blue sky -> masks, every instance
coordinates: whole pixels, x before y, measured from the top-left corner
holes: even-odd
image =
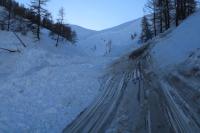
[[[144,5],[146,2],[146,0],[51,0],[48,4],[48,9],[53,15],[53,16],[55,20],[57,15],[60,7],[64,7],[65,9],[66,17],[65,22],[68,23],[77,25],[85,27],[91,29],[96,30],[100,30],[115,26],[120,24],[140,17],[144,15],[143,10]],[[30,3],[30,0],[16,0],[21,3],[28,4]]]

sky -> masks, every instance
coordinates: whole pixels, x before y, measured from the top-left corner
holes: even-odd
[[[54,20],[58,15],[58,11],[62,6],[65,10],[65,22],[69,24],[73,24],[81,26],[89,29],[96,30],[101,30],[116,26],[125,22],[133,20],[143,16],[144,15],[143,10],[146,0],[49,0],[48,4],[47,5],[47,9],[52,13]],[[15,0],[26,5],[30,4],[30,0]]]

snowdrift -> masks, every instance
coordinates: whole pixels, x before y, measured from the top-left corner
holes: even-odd
[[[153,56],[154,62],[156,67],[164,70],[169,68],[182,62],[188,58],[191,53],[195,51],[200,48],[200,28],[199,24],[200,20],[200,11],[198,11],[198,12],[189,17],[189,18],[182,23],[179,27],[172,31],[173,32],[169,34],[165,37],[159,40],[157,40],[157,42],[153,48],[151,52],[152,58]]]

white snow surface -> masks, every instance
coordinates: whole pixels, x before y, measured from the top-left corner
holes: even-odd
[[[200,11],[198,11],[182,23],[179,27],[172,31],[173,32],[169,34],[165,37],[159,40],[156,41],[158,41],[155,45],[155,46],[151,52],[151,53],[153,56],[155,63],[156,66],[161,69],[165,70],[168,68],[170,68],[182,62],[187,59],[187,57],[191,54],[189,53],[196,51],[199,47],[200,49],[200,25],[199,27],[200,19]]]
[[[73,29],[72,30],[76,32],[77,36],[77,41],[83,40],[92,35],[97,33],[97,31],[92,30],[88,29],[75,25],[67,25],[69,26]]]
[[[91,31],[90,30],[91,34],[83,39],[78,39],[77,44],[79,46],[89,55],[94,56],[113,56],[117,57],[128,52],[129,51],[131,51],[139,46],[139,38],[141,31],[141,19],[136,19],[138,20],[131,21],[120,25],[115,27],[100,31]],[[75,29],[73,25],[72,28],[72,30],[73,28],[76,32],[77,30],[78,38],[82,38],[82,36],[89,35],[88,30],[80,27],[76,28]],[[105,52],[109,50],[108,49],[107,45],[110,40],[112,42],[111,47],[111,53]],[[131,37],[132,34],[134,37],[134,33],[135,34],[136,35],[133,40]]]
[[[0,32],[1,41],[0,44],[0,48],[8,49],[13,50],[21,49],[20,48],[21,46],[20,42],[17,41],[15,35],[11,32]]]

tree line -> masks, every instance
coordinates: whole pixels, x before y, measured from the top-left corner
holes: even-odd
[[[15,19],[16,17],[17,16],[30,21],[33,33],[34,34],[36,39],[39,40],[41,39],[41,27],[43,27],[51,31],[50,35],[56,35],[57,37],[56,42],[56,46],[58,46],[59,39],[62,38],[63,38],[73,43],[75,43],[76,39],[76,33],[68,26],[64,24],[64,10],[65,9],[61,8],[62,12],[60,11],[59,10],[59,15],[57,20],[55,23],[53,20],[51,13],[46,10],[45,7],[48,1],[49,0],[32,0],[29,7],[28,8],[21,4],[20,4],[14,0],[0,0],[0,6],[2,6],[6,8],[8,12],[6,22],[6,26],[8,31],[10,30],[11,20]]]
[[[197,8],[197,1],[195,0],[148,0],[147,4],[145,5],[145,9],[149,15],[144,16],[142,19],[142,28],[141,39],[142,43],[146,42],[161,33],[162,33],[170,28],[175,25],[176,26],[177,26],[184,20],[189,16],[195,12]]]

